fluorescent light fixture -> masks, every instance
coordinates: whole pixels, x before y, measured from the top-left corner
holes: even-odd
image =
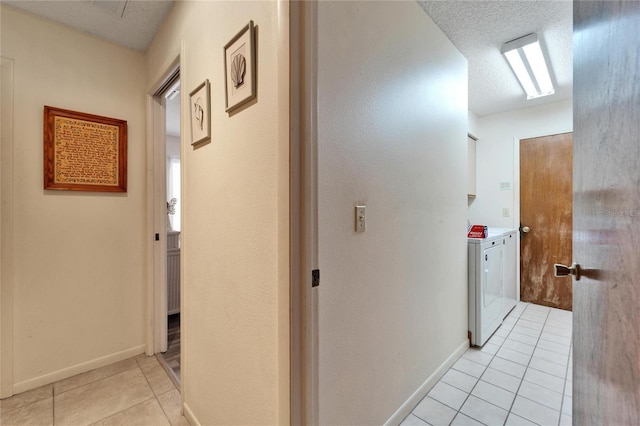
[[[550,95],[555,93],[548,69],[540,45],[537,34],[533,33],[505,43],[504,43],[501,49],[501,53],[506,57],[513,71],[527,95],[528,100],[544,96]]]

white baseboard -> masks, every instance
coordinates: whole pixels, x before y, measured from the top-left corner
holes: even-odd
[[[427,394],[438,381],[469,347],[469,342],[466,338],[455,351],[437,368],[435,372],[428,377],[418,388],[401,406],[384,424],[386,426],[397,426],[409,415],[416,406]]]
[[[201,426],[200,422],[197,419],[191,410],[185,402],[183,405],[183,414],[186,419],[191,426]]]
[[[98,368],[139,355],[145,351],[145,345],[140,345],[129,349],[111,354],[89,361],[59,370],[20,382],[14,384],[13,389],[14,394],[21,393],[48,384],[52,383]]]

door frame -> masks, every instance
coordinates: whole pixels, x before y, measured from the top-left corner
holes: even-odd
[[[317,144],[317,2],[290,2],[290,18],[289,23],[290,45],[290,247],[290,424],[317,425],[319,416],[318,375],[318,313],[319,287],[312,287],[312,271],[318,269]]]
[[[14,140],[13,129],[14,59],[1,56],[0,61],[2,84],[2,95],[0,99],[2,114],[2,124],[0,140],[0,399],[14,395],[13,358],[13,283],[14,279],[13,270],[14,232],[13,219],[14,215],[13,188],[13,162]]]
[[[520,263],[521,259],[520,254],[521,239],[520,230],[520,224],[521,220],[520,213],[520,140],[530,138],[528,137],[514,137],[513,146],[513,169],[513,207],[512,205],[513,216],[516,221],[515,226],[519,232],[516,232],[516,280],[517,284],[516,289],[516,300],[521,301],[520,294],[521,280]]]
[[[161,208],[166,202],[166,134],[165,125],[166,108],[164,98],[158,93],[177,70],[183,71],[183,48],[178,56],[164,69],[159,79],[147,90],[147,233],[147,284],[146,301],[147,309],[145,353],[150,356],[167,350],[167,261],[166,257],[167,249],[166,233],[167,225],[166,209]],[[183,310],[182,297],[184,293],[183,278],[183,256],[181,255],[180,275],[181,313]],[[180,91],[180,121],[184,123],[184,111],[185,93]],[[184,167],[181,167],[181,193],[184,194]],[[183,147],[183,133],[181,130],[181,158]],[[155,239],[155,234],[159,234],[159,240]],[[184,244],[180,244],[182,252]],[[184,210],[181,202],[182,214]]]

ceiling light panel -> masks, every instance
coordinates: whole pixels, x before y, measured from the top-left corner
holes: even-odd
[[[539,42],[537,41],[522,48],[525,55],[529,60],[530,67],[539,86],[540,92],[543,94],[552,94],[554,90],[549,73]]]
[[[527,95],[527,99],[532,99],[554,94],[555,92],[547,65],[539,43],[537,34],[532,33],[506,43],[502,46],[501,53],[505,56],[513,71]]]

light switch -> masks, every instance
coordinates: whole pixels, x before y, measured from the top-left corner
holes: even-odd
[[[366,206],[356,206],[355,211],[355,231],[358,232],[365,232],[366,226]]]
[[[503,217],[510,217],[510,212],[509,208],[503,208]]]

